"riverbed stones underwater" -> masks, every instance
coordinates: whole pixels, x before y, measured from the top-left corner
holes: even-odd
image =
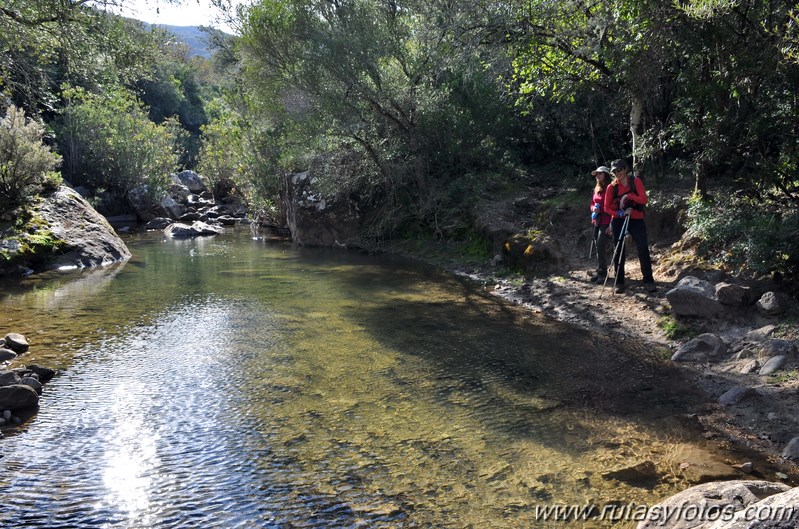
[[[38,408],[40,397],[43,391],[43,384],[53,378],[56,373],[54,370],[33,364],[9,369],[0,369],[0,437],[2,437],[2,429],[21,425],[24,421],[33,416]],[[7,367],[10,362],[29,350],[29,343],[23,335],[15,333],[8,333],[0,342],[0,366]]]

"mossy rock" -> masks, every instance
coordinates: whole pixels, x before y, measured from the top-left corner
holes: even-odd
[[[526,234],[516,234],[508,238],[503,245],[503,256],[508,266],[521,272],[529,275],[546,274],[563,265],[565,258],[556,240],[540,231]]]
[[[50,231],[48,223],[41,217],[35,209],[38,203],[25,207],[21,207],[14,212],[16,219],[15,224],[5,224],[0,230],[0,275],[4,275],[14,273],[21,267],[25,268],[46,262],[49,257],[57,253],[63,248],[65,243]]]

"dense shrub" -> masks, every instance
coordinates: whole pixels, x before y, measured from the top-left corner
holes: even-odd
[[[273,141],[268,130],[264,130],[253,123],[247,123],[243,117],[220,98],[209,103],[208,107],[211,118],[208,124],[202,126],[201,146],[198,165],[198,172],[203,175],[209,188],[219,195],[223,195],[233,190],[244,197],[257,215],[267,219],[282,218],[280,206],[276,200],[280,193],[280,173],[274,160],[270,156],[274,149],[268,145]]]
[[[179,154],[177,146],[180,138],[180,129],[174,120],[168,119],[158,125],[149,120],[145,107],[131,94],[121,89],[116,89],[99,95],[80,90],[69,90],[70,103],[63,111],[60,123],[60,146],[65,159],[65,176],[76,184],[82,184],[96,190],[103,189],[124,196],[133,189],[145,183],[151,195],[156,196],[165,189],[169,182],[170,176],[177,169]]]
[[[53,171],[61,164],[61,158],[42,142],[44,131],[42,125],[35,121],[26,119],[24,111],[12,105],[8,110],[5,117],[0,122],[0,205],[9,206],[17,205],[28,196],[38,193],[49,184],[57,184],[61,177]]]
[[[779,273],[794,277],[799,273],[799,210],[791,206],[781,206],[746,197],[729,196],[712,200],[692,199],[689,207],[687,236],[699,239],[698,252],[717,263],[743,272],[750,271],[758,274]]]

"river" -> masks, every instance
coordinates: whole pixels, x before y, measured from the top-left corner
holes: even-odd
[[[0,441],[0,526],[56,528],[379,528],[452,527],[462,528],[605,527],[608,521],[545,522],[541,507],[560,505],[650,504],[687,486],[669,457],[688,446],[719,452],[692,427],[689,414],[700,406],[703,397],[663,361],[663,354],[629,340],[621,342],[533,315],[488,295],[478,285],[415,263],[353,252],[297,248],[256,237],[244,230],[212,238],[170,240],[157,233],[132,235],[125,239],[134,256],[125,265],[27,280],[21,285],[4,285],[0,299],[0,332],[22,332],[31,343],[31,351],[18,360],[58,368],[61,373],[46,386],[38,414]],[[639,484],[609,478],[606,473],[652,461],[663,477]],[[743,457],[730,451],[723,455],[735,464]]]

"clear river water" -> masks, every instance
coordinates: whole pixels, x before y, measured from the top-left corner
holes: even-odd
[[[82,528],[437,528],[632,527],[596,519],[564,523],[543,520],[541,509],[552,505],[650,504],[686,487],[675,455],[688,448],[713,451],[733,465],[744,457],[708,444],[689,417],[703,398],[663,361],[663,354],[629,340],[616,340],[531,314],[485,293],[482,286],[414,263],[353,252],[298,248],[257,238],[244,229],[213,238],[170,240],[157,233],[131,235],[125,240],[135,257],[126,263],[105,269],[33,278],[0,289],[0,333],[18,332],[27,336],[32,350],[17,360],[57,368],[60,374],[46,385],[38,413],[0,440],[0,527]],[[607,474],[645,462],[654,463],[663,478],[621,481]]]

